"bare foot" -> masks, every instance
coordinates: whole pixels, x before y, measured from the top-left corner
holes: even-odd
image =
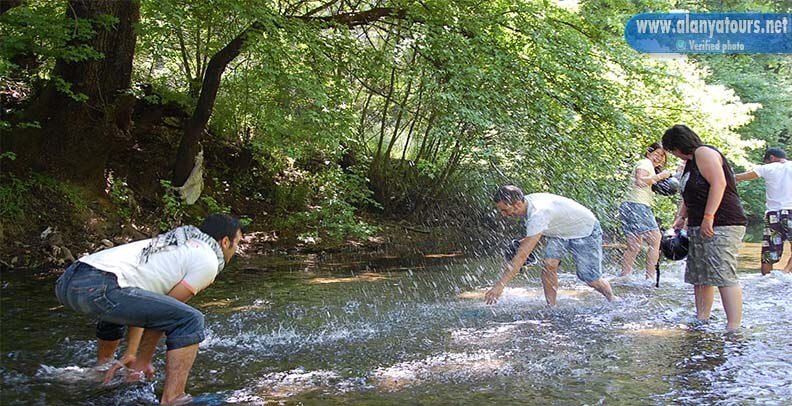
[[[177,398],[169,401],[162,401],[161,404],[162,405],[178,406],[185,405],[192,403],[193,399],[189,394],[183,393],[185,394],[183,394]]]

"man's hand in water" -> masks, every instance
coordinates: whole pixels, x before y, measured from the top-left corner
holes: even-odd
[[[148,364],[141,370],[135,370],[130,367],[136,360],[136,356],[131,354],[125,354],[121,360],[115,361],[111,368],[106,373],[103,380],[104,385],[110,383],[118,370],[125,369],[126,374],[125,379],[126,382],[138,382],[142,380],[144,376],[149,380],[153,380],[155,373],[155,371],[152,364]]]
[[[489,305],[496,303],[498,299],[501,295],[504,289],[504,285],[500,282],[497,282],[485,295],[485,303]]]

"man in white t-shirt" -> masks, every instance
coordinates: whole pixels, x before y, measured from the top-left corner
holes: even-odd
[[[57,281],[55,294],[63,305],[99,320],[97,327],[99,362],[111,361],[128,325],[128,344],[124,358],[111,367],[106,376],[107,381],[119,368],[128,367],[137,375],[153,375],[151,361],[160,338],[165,334],[167,347],[165,379],[161,404],[186,404],[192,399],[185,392],[186,381],[198,350],[198,344],[205,338],[203,313],[184,303],[212,283],[217,275],[234,255],[242,236],[240,222],[236,218],[222,214],[214,214],[207,217],[199,227],[181,226],[152,239],[137,241],[101,251],[81,258],[73,263]]]
[[[766,180],[766,202],[765,227],[762,244],[761,265],[761,271],[763,275],[770,273],[774,264],[780,260],[783,254],[784,241],[789,241],[792,248],[792,161],[788,161],[783,150],[779,148],[769,148],[764,155],[764,165],[759,166],[750,171],[735,175],[737,182],[741,181],[755,179],[760,177]],[[792,256],[782,271],[792,274]]]
[[[500,213],[506,217],[521,218],[525,219],[526,235],[521,241],[520,246],[501,278],[484,296],[487,304],[495,303],[502,293],[505,287],[516,275],[543,235],[546,245],[542,276],[543,289],[548,305],[555,305],[558,287],[558,278],[557,271],[561,260],[567,253],[571,254],[576,265],[578,278],[602,294],[611,302],[616,299],[608,282],[602,278],[601,264],[602,256],[602,232],[599,222],[591,211],[578,203],[565,197],[547,193],[537,193],[525,195],[517,186],[501,186],[496,192],[493,199]]]

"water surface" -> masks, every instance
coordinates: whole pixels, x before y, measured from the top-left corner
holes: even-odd
[[[717,296],[710,324],[695,323],[692,288],[682,282],[683,262],[662,262],[661,287],[656,289],[638,276],[618,280],[615,251],[606,262],[606,273],[622,301],[609,303],[562,268],[558,306],[546,307],[537,268],[530,268],[510,284],[497,306],[483,305],[483,293],[500,272],[497,259],[472,259],[454,256],[416,260],[358,257],[260,257],[237,262],[191,302],[206,314],[207,332],[187,387],[199,404],[663,404],[675,403],[738,404],[789,404],[792,400],[792,304],[789,299],[792,275],[776,273],[763,277],[758,274],[758,244],[746,244],[741,262],[745,304],[743,328],[738,334],[724,334],[725,316]],[[157,382],[124,385],[120,378],[107,386],[98,385],[92,322],[60,306],[52,295],[53,275],[7,272],[2,274],[0,348],[2,352],[0,404],[156,404],[164,368],[163,346],[156,357]]]

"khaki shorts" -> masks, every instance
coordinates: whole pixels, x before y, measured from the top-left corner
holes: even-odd
[[[719,226],[714,228],[714,238],[702,238],[699,227],[689,227],[688,234],[690,241],[689,252],[687,258],[687,266],[684,279],[688,283],[698,286],[712,286],[723,287],[740,285],[737,275],[737,258],[742,239],[745,233],[745,226]]]

